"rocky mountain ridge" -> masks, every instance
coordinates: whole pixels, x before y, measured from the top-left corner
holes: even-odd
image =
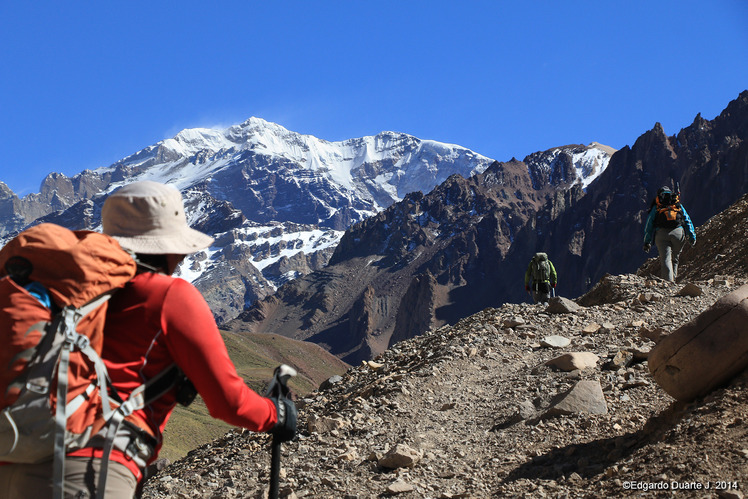
[[[550,199],[556,196],[580,195],[584,192],[577,171],[581,156],[589,156],[595,161],[602,162],[586,146],[569,146],[528,156],[525,161],[495,162],[485,172],[466,178],[455,174],[428,194],[416,192],[384,211],[350,228],[341,239],[325,268],[290,282],[272,295],[259,302],[225,327],[236,331],[271,332],[322,344],[351,364],[380,353],[391,343],[426,330],[438,322],[454,322],[466,312],[465,307],[450,296],[464,292],[468,287],[479,296],[478,286],[493,285],[480,279],[503,258],[523,224]],[[470,313],[492,303],[477,299],[471,305]]]
[[[748,248],[733,243],[748,236],[745,223],[733,229],[730,220],[748,220],[748,195],[697,230],[698,239],[714,243],[694,247],[690,258],[683,260],[682,275],[699,276],[701,272],[716,273],[707,278],[670,283],[651,275],[646,264],[639,274],[607,275],[579,300],[555,299],[548,308],[527,304],[504,304],[396,344],[380,355],[328,380],[315,392],[299,400],[300,438],[283,446],[281,482],[282,497],[349,498],[399,497],[403,498],[574,497],[674,497],[686,489],[706,498],[741,498],[748,479],[745,411],[748,406],[748,374],[744,373],[725,386],[689,404],[674,401],[650,377],[646,356],[657,341],[700,313],[725,294],[748,281],[748,265],[720,268],[719,248],[734,246],[733,259],[746,263]],[[263,497],[268,483],[269,440],[266,435],[234,430],[160,471],[146,482],[143,497]]]
[[[4,185],[0,185],[0,232],[3,242],[30,224],[49,221],[74,229],[96,229],[100,227],[100,209],[107,194],[119,186],[137,180],[155,180],[173,184],[183,191],[190,225],[217,237],[219,243],[207,251],[191,256],[177,272],[195,283],[205,295],[219,323],[232,318],[252,302],[272,293],[283,282],[324,266],[347,224],[377,212],[401,197],[409,189],[429,190],[455,171],[468,176],[487,167],[491,160],[464,148],[391,132],[334,143],[292,132],[256,117],[224,130],[188,129],[107,167],[83,172],[71,178],[52,173],[43,180],[39,193],[19,198]]]
[[[122,184],[138,180],[157,180],[177,186],[184,194],[190,225],[217,237],[215,246],[188,258],[177,273],[196,284],[206,298],[219,322],[229,321],[254,302],[272,294],[283,283],[324,267],[347,226],[378,212],[412,192],[427,192],[454,173],[467,177],[485,170],[493,160],[461,147],[392,132],[338,142],[330,142],[291,131],[254,117],[241,124],[224,129],[190,129],[142,150],[110,166],[82,172],[70,178],[60,174],[50,174],[43,182],[39,193],[19,198],[0,182],[0,244],[26,226],[44,221],[55,222],[73,229],[99,229],[101,207],[107,194]],[[606,168],[610,150],[599,144],[577,148],[563,174],[579,183],[590,182]],[[531,166],[540,180],[558,170],[558,152],[550,152]]]
[[[467,179],[453,176],[427,195],[410,195],[376,216],[349,228],[324,269],[287,284],[227,325],[233,330],[268,331],[317,342],[350,363],[372,358],[396,341],[413,336],[497,304],[527,300],[522,281],[528,261],[537,250],[546,252],[560,272],[557,292],[565,296],[580,296],[606,273],[633,273],[642,263],[643,221],[658,186],[678,182],[682,190],[682,201],[697,226],[735,201],[748,190],[748,91],[744,92],[711,122],[697,116],[693,124],[669,138],[658,123],[634,143],[613,154],[607,167],[588,185],[574,181],[574,149],[555,156],[550,151],[529,156],[523,161],[496,162],[484,172]],[[530,166],[539,160],[555,168],[547,170]]]
[[[468,177],[485,169],[493,160],[462,147],[429,140],[422,140],[407,134],[391,132],[339,142],[330,142],[291,131],[256,117],[241,124],[222,129],[188,129],[106,167],[85,171],[70,178],[54,172],[45,178],[38,193],[19,198],[4,184],[0,193],[3,203],[2,220],[19,215],[27,225],[41,216],[66,209],[83,200],[92,199],[134,180],[154,180],[173,184],[186,194],[197,190],[219,201],[229,201],[249,219],[258,223],[290,222],[340,230],[379,211],[413,191],[429,191],[455,172]],[[5,223],[0,229],[0,235],[5,235],[20,227]]]

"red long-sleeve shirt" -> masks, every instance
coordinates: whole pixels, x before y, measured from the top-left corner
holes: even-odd
[[[248,387],[238,375],[221,337],[210,309],[199,291],[186,281],[161,274],[144,273],[138,275],[112,297],[109,304],[102,355],[114,387],[124,399],[137,387],[175,363],[191,381],[203,399],[211,415],[233,425],[247,428],[254,431],[269,431],[277,421],[276,409],[272,401],[259,395]],[[159,442],[152,458],[154,461],[160,449],[162,432],[176,404],[176,394],[171,392],[133,414],[148,426]],[[113,452],[112,460],[125,464],[140,479],[140,471],[134,463],[118,452]],[[101,455],[92,449],[83,449],[69,453],[80,456]]]

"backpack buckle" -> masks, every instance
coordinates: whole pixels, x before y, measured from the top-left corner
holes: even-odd
[[[77,347],[80,351],[84,351],[88,348],[90,344],[90,340],[87,336],[79,334],[77,334],[77,337],[74,342],[75,347]]]
[[[139,434],[135,433],[128,444],[124,451],[125,455],[131,459],[133,459],[138,456],[142,457],[145,460],[149,459],[153,452],[153,447]]]

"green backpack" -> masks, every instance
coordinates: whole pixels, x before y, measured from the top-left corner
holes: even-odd
[[[546,254],[544,253],[537,253],[533,259],[533,279],[535,283],[546,282],[550,282],[551,273],[550,264]]]

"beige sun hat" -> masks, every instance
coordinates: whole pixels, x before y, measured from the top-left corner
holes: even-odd
[[[123,248],[142,254],[190,254],[209,247],[213,243],[213,238],[188,226],[181,193],[173,186],[151,181],[140,181],[123,186],[110,195],[105,202],[102,211],[103,232],[115,238]]]

